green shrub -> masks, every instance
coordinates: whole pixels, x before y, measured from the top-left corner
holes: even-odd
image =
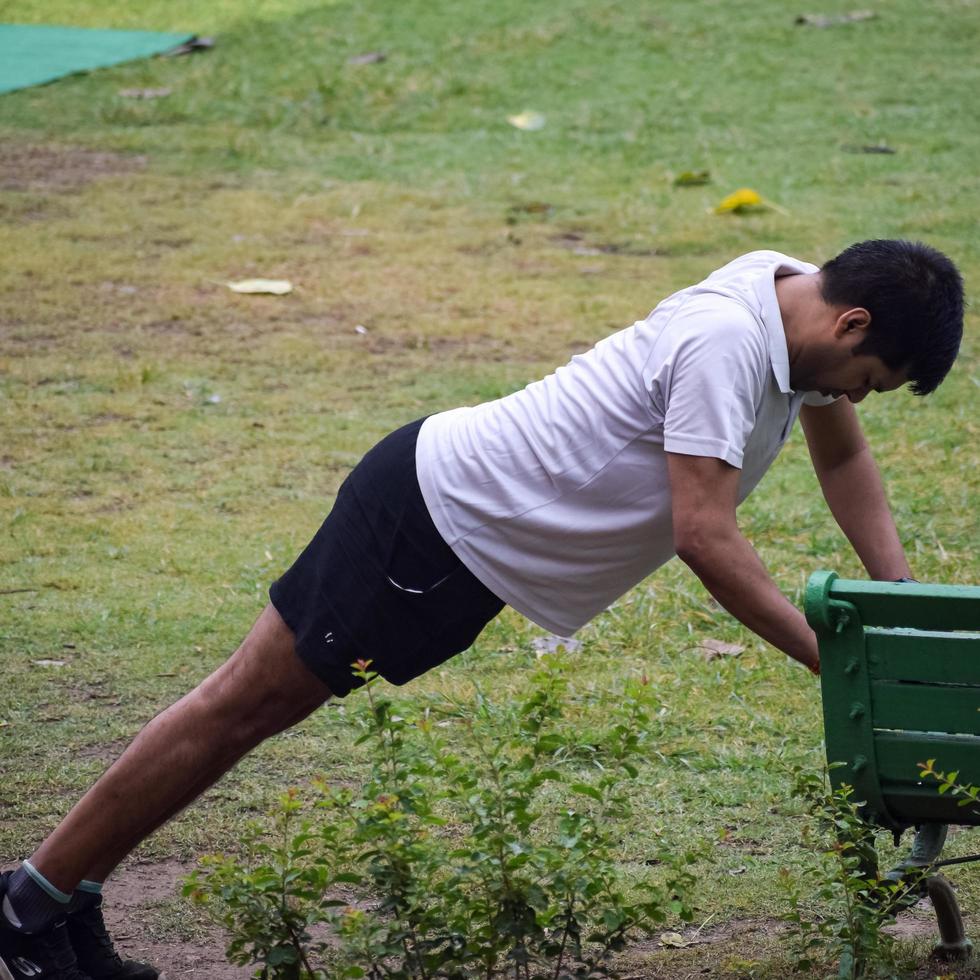
[[[835,959],[841,964],[837,975],[844,980],[881,980],[899,975],[897,943],[882,927],[892,921],[908,896],[917,891],[918,881],[911,872],[900,883],[883,876],[879,870],[875,842],[877,829],[863,820],[849,785],[831,793],[824,773],[797,771],[794,795],[807,802],[811,818],[804,832],[804,863],[801,869],[781,869],[780,879],[791,908],[784,918],[796,928],[796,966],[804,972]]]
[[[239,855],[207,858],[190,879],[184,892],[209,905],[233,936],[227,953],[233,962],[259,964],[257,976],[271,980],[318,980],[325,977],[413,980],[512,977],[516,980],[616,977],[614,955],[634,936],[671,917],[690,921],[691,854],[657,854],[659,881],[624,882],[621,869],[623,829],[631,814],[631,787],[651,733],[650,694],[644,683],[628,683],[603,710],[603,725],[585,734],[565,717],[569,687],[560,658],[546,657],[531,679],[525,700],[500,706],[478,690],[472,703],[443,703],[438,709],[410,712],[380,692],[366,663],[358,666],[367,683],[366,699],[354,718],[374,752],[370,775],[358,790],[335,790],[319,783],[315,800],[302,802],[295,790],[283,797],[271,832],[254,825]]]

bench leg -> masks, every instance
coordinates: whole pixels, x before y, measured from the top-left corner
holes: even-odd
[[[893,907],[895,913],[911,908],[927,893],[925,877],[921,877],[939,857],[946,839],[948,827],[937,823],[917,826],[913,844],[909,855],[886,874],[885,878],[898,886],[903,886],[909,890],[894,900]]]
[[[940,824],[926,824],[917,827],[914,841],[908,863],[914,867],[925,867],[937,860],[947,837],[948,826]]]
[[[934,955],[943,959],[964,959],[970,956],[972,949],[972,944],[965,935],[961,913],[953,890],[948,880],[940,875],[929,876],[926,882],[927,891],[935,910],[941,941],[934,949]]]

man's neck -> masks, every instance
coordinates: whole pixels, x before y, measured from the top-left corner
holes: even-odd
[[[775,290],[786,340],[789,364],[791,369],[798,358],[807,341],[810,327],[818,320],[818,313],[826,307],[819,290],[819,273],[802,273],[780,277],[775,280]]]

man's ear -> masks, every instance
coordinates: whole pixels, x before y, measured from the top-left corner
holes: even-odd
[[[840,314],[836,321],[834,329],[834,336],[839,339],[851,335],[854,340],[860,341],[865,335],[870,326],[871,318],[869,311],[862,307],[850,309]]]

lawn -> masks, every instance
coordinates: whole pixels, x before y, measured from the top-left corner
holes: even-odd
[[[0,649],[5,667],[0,702],[0,861],[22,858],[143,723],[223,661],[263,606],[266,588],[316,529],[345,473],[377,438],[405,420],[518,389],[743,251],[772,247],[818,263],[863,237],[926,239],[959,262],[972,300],[980,272],[976,227],[980,8],[970,0],[877,0],[874,18],[824,29],[793,23],[797,10],[773,0],[605,3],[436,0],[220,3],[1,0],[0,20],[190,31],[216,36],[212,52],[135,63],[0,97],[0,527]],[[623,828],[623,866],[640,867],[651,850],[704,842],[695,923],[712,942],[680,950],[645,944],[637,976],[786,976],[779,872],[805,860],[800,802],[790,798],[791,770],[822,765],[819,689],[813,679],[736,624],[675,561],[586,627],[568,664],[578,704],[645,675],[660,699],[658,739],[639,780],[644,819]],[[949,379],[932,397],[872,396],[860,407],[916,576],[929,582],[977,583],[977,315],[971,306],[963,352]],[[259,750],[203,801],[140,850],[140,861],[191,864],[200,853],[232,846],[247,819],[264,815],[285,786],[357,779],[367,759],[352,743],[348,706],[334,706]],[[823,567],[856,577],[862,571],[825,511],[799,433],[739,515],[783,591],[798,600],[809,572]],[[518,696],[543,634],[508,612],[466,654],[399,693],[413,703],[472,696],[474,680],[501,700]],[[169,894],[138,907],[139,937],[215,951],[194,910]],[[715,215],[713,205],[737,187],[752,187],[778,207],[755,215]],[[234,295],[223,283],[253,276],[291,279],[296,291],[284,297]],[[980,884],[969,867],[954,874],[965,909],[980,908]],[[708,660],[699,646],[706,638],[740,645],[741,655]],[[506,118],[528,110],[544,115],[543,129],[519,130]],[[708,184],[676,187],[677,174],[707,169]],[[137,100],[120,92],[169,88],[165,97]],[[847,13],[848,4],[828,0],[821,13]],[[971,851],[968,833],[947,850]]]

